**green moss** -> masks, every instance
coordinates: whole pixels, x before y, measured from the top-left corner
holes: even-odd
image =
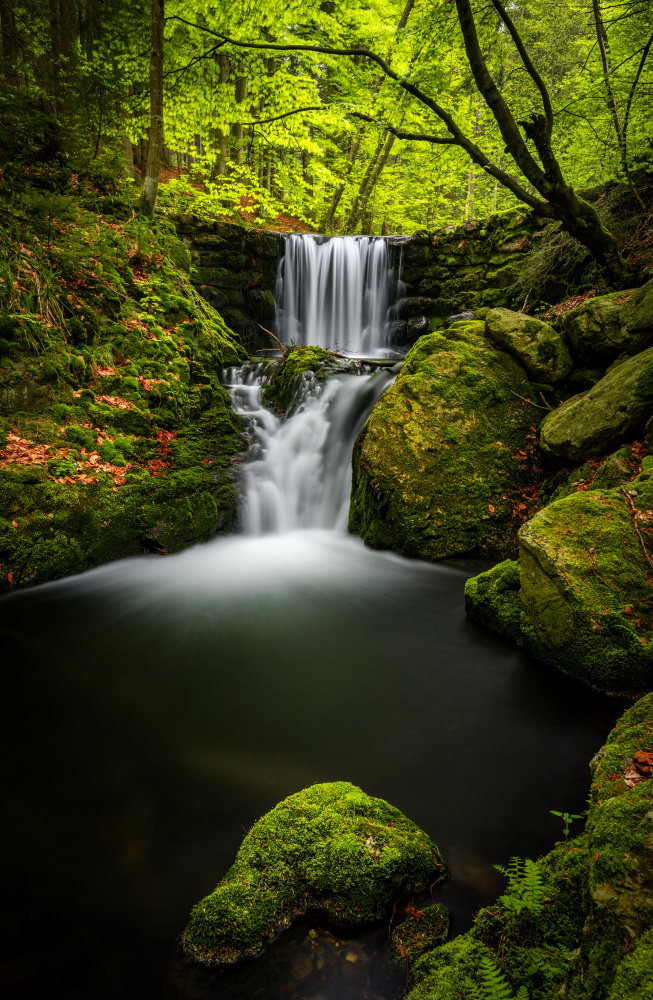
[[[547,506],[520,530],[521,597],[523,605],[522,630],[528,646],[535,656],[601,690],[635,697],[650,689],[653,679],[653,576],[638,537],[647,531],[646,519],[636,525],[621,491],[615,490],[577,492]],[[644,512],[653,508],[653,486],[645,473],[633,481],[635,507]]]
[[[527,402],[530,387],[523,369],[508,355],[492,347],[479,336],[461,330],[454,341],[438,333],[422,337],[411,350],[396,381],[377,402],[355,445],[349,528],[373,547],[394,549],[406,555],[432,559],[453,555],[472,554],[501,558],[516,552],[513,503],[521,498],[521,490],[532,482],[530,439],[539,412]]]
[[[288,413],[294,403],[297,390],[302,376],[309,372],[323,377],[327,370],[334,367],[334,357],[321,347],[313,346],[306,346],[297,348],[289,352],[275,371],[263,392],[263,401],[266,405],[277,409],[283,413]]]
[[[411,915],[395,928],[390,936],[388,952],[391,961],[402,964],[409,962],[413,962],[424,953],[445,942],[449,933],[450,917],[448,909],[442,904],[436,904],[423,908],[417,916]]]
[[[195,906],[181,941],[187,958],[211,965],[233,962],[244,956],[256,954],[283,929],[291,925],[297,917],[308,912],[322,912],[331,920],[346,925],[369,924],[387,913],[392,904],[410,893],[420,892],[447,876],[446,869],[435,844],[397,809],[380,799],[372,798],[345,781],[314,785],[287,798],[257,822],[245,837],[233,866],[213,892]]]
[[[653,996],[653,932],[647,932],[636,946],[623,960],[619,966],[612,984],[608,1000],[650,1000]]]
[[[468,615],[479,624],[508,639],[515,641],[521,639],[521,631],[520,570],[518,561],[506,560],[489,570],[469,579],[465,586],[465,608]]]

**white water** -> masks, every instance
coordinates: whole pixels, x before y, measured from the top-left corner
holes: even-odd
[[[281,420],[262,405],[261,396],[266,374],[266,363],[228,369],[225,378],[235,412],[244,417],[251,442],[248,461],[243,470],[243,501],[241,523],[245,533],[251,535],[281,533],[310,528],[344,530],[347,524],[351,478],[350,458],[356,436],[374,404],[393,377],[388,371],[381,371],[371,376],[336,375],[321,383],[311,371],[304,374],[298,390],[296,407],[289,419]]]
[[[276,334],[285,345],[293,340],[299,345],[309,344],[325,347],[335,347],[353,354],[371,356],[387,347],[389,292],[392,279],[386,240],[376,237],[336,237],[326,240],[307,235],[288,235],[285,240],[285,253],[279,264],[275,294],[277,308]]]

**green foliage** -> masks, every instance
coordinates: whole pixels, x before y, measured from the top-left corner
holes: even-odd
[[[482,956],[479,965],[477,982],[467,978],[465,985],[472,993],[474,1000],[528,1000],[529,996],[525,986],[520,986],[516,994],[514,993],[505,975],[492,959],[487,956]]]
[[[563,812],[554,810],[550,810],[550,814],[561,818],[563,825],[563,834],[566,842],[568,838],[572,822],[575,820],[584,818],[584,814],[571,814],[567,812]]]
[[[493,866],[509,880],[507,893],[499,897],[499,901],[510,911],[518,915],[524,910],[533,915],[537,915],[542,908],[544,893],[544,883],[537,863],[531,859],[522,859],[516,856],[511,858],[507,868],[497,865]]]

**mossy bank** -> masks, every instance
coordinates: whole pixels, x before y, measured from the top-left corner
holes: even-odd
[[[13,185],[0,185],[0,214],[3,224],[0,252],[4,278],[0,294],[0,590],[49,581],[113,559],[146,551],[171,552],[235,526],[238,504],[233,463],[245,443],[219,376],[223,365],[240,363],[247,355],[218,313],[195,292],[188,277],[189,253],[163,219],[153,227],[134,216],[128,192],[117,189],[114,171],[100,160],[87,174],[73,174],[64,157],[53,161],[47,146],[37,146],[32,164],[4,163],[5,180],[10,171]]]

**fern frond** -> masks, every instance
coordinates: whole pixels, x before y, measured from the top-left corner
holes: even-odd
[[[508,982],[504,974],[488,956],[484,956],[480,961],[479,976],[480,974],[479,993],[480,1000],[514,1000],[512,991]]]
[[[515,1000],[529,1000],[529,995],[526,988],[523,984],[519,989],[515,997]]]

